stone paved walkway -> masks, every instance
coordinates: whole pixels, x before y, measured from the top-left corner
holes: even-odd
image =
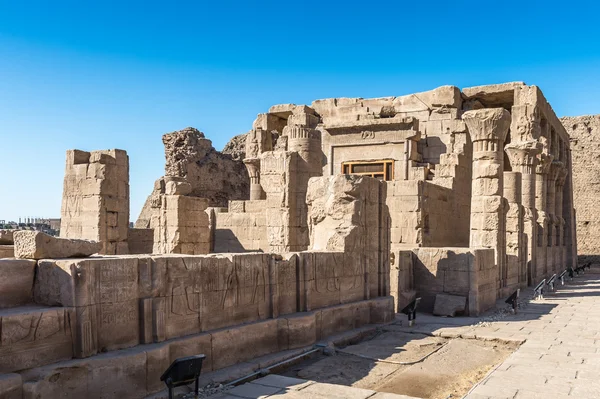
[[[556,293],[546,295],[543,301],[530,302],[518,315],[508,317],[501,321],[491,323],[487,326],[472,328],[468,331],[481,338],[524,339],[525,343],[504,362],[473,389],[466,399],[492,399],[509,398],[513,399],[540,398],[548,399],[557,398],[600,398],[600,269],[593,269],[589,272],[576,278],[563,287],[559,286]]]
[[[493,340],[525,341],[522,345],[500,365],[494,369],[466,395],[465,399],[507,399],[600,398],[600,268],[593,269],[562,286],[558,285],[556,293],[547,293],[543,300],[531,301],[525,300],[517,315],[487,316],[480,318],[442,318],[418,314],[416,327],[398,327],[399,330],[448,337],[457,337]],[[399,399],[408,397],[337,385],[326,384],[272,375],[232,389],[212,398],[216,399],[263,398],[322,398]],[[531,297],[531,289],[522,293],[521,298]]]

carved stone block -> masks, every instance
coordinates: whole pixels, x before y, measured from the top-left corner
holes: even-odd
[[[47,365],[55,362],[73,358],[73,333],[75,314],[71,309],[63,308],[45,308],[33,306],[0,310],[0,373],[8,373],[25,369]]]

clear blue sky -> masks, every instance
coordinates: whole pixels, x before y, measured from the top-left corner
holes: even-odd
[[[600,7],[593,2],[563,1],[410,1],[264,1],[63,1],[0,0],[0,220],[30,216],[59,217],[65,152],[72,147],[85,150],[123,148],[130,154],[131,218],[134,222],[156,178],[163,174],[164,158],[161,134],[190,126],[198,127],[220,150],[230,137],[248,130],[256,115],[276,103],[309,103],[314,99],[332,97],[369,97],[407,94],[449,84],[461,87],[519,80],[540,86],[559,116],[600,113]]]

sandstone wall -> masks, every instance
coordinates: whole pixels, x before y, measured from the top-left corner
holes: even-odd
[[[154,232],[154,241],[152,253],[159,254],[168,254],[172,253],[194,255],[206,254],[210,252],[211,242],[209,223],[209,216],[205,211],[207,207],[207,199],[181,195],[160,195],[160,208],[152,217],[151,225]]]
[[[325,252],[304,252],[284,255],[252,254],[193,256],[177,255],[102,257],[64,260],[0,260],[0,386],[9,380],[12,391],[22,392],[24,397],[67,398],[145,397],[165,388],[159,377],[174,359],[204,352],[207,357],[203,365],[203,374],[275,352],[309,346],[328,336],[367,324],[387,322],[393,318],[391,297],[371,295],[369,287],[372,276],[362,260],[352,254]]]
[[[423,246],[428,247],[464,247],[468,246],[469,240],[469,213],[463,212],[471,207],[463,205],[470,199],[459,191],[437,185],[431,182],[425,181],[423,192],[423,206],[425,217],[423,221]]]
[[[389,209],[391,226],[390,235],[392,249],[411,247],[418,245],[429,247],[454,246],[461,247],[468,246],[469,236],[469,214],[460,213],[459,209],[465,210],[471,207],[464,204],[471,199],[457,191],[423,180],[389,181],[388,183],[386,203]]]
[[[267,239],[266,210],[266,201],[262,200],[254,201],[230,201],[229,206],[226,212],[215,212],[215,219],[216,222],[213,239],[214,243],[213,252],[218,253],[228,253],[251,252],[257,251],[262,252],[267,252],[269,247]]]
[[[560,119],[571,138],[572,173],[574,206],[576,214],[577,248],[580,262],[600,262],[600,220],[598,208],[598,198],[600,198],[600,174],[598,170],[600,163],[600,121],[600,115],[593,116],[565,117]]]
[[[371,297],[381,296],[389,294],[389,212],[385,203],[387,187],[386,183],[373,178],[353,175],[338,175],[334,176],[313,177],[309,181],[306,199],[308,206],[308,224],[310,232],[310,249],[318,251],[339,251],[358,259],[353,274],[346,275],[348,280],[353,280],[352,287],[360,286],[360,275],[366,273],[369,277],[367,288]]]
[[[151,254],[153,250],[154,237],[154,233],[153,229],[144,229],[130,228],[128,232],[128,238],[129,254]]]
[[[0,267],[6,283],[0,284],[0,307],[13,308],[0,313],[3,338],[0,348],[0,372],[12,372],[72,358],[86,358],[104,352],[131,348],[141,344],[158,343],[193,335],[202,340],[199,334],[240,325],[357,302],[379,297],[378,292],[389,292],[388,288],[376,287],[380,280],[376,271],[372,274],[363,259],[352,254],[324,252],[305,252],[283,256],[263,254],[248,254],[201,256],[164,255],[39,261],[34,275],[35,262],[23,260],[1,260]],[[44,307],[14,308],[33,302]],[[287,345],[305,345],[290,337]],[[326,334],[339,327],[323,327]],[[233,359],[222,367],[235,363]]]
[[[420,248],[409,251],[402,251],[397,255],[401,266],[398,271],[405,274],[395,278],[400,282],[396,291],[405,295],[412,290],[416,291],[416,296],[422,297],[419,309],[424,312],[432,312],[437,294],[448,294],[466,297],[468,314],[474,316],[479,314],[495,305],[497,294],[498,268],[494,262],[494,249],[444,248]],[[413,287],[410,286],[411,267]]]
[[[403,144],[405,137],[412,137],[419,130],[422,138],[419,144],[424,162],[439,163],[441,154],[446,152],[453,139],[452,133],[464,130],[464,124],[457,119],[462,106],[462,98],[459,88],[452,86],[442,86],[434,90],[397,97],[387,97],[367,99],[361,98],[333,98],[314,101],[311,106],[322,118],[324,127],[323,142],[323,151],[329,163],[324,171],[325,174],[337,173],[338,163],[334,162],[336,152],[348,150],[356,137],[362,145],[388,142],[386,148],[390,151],[394,150],[394,144]],[[404,159],[404,145],[397,145],[394,152],[388,157],[400,161]],[[342,136],[354,133],[360,133],[352,138]],[[382,153],[372,155],[377,159],[381,159]],[[362,154],[361,159],[369,158],[367,154]]]

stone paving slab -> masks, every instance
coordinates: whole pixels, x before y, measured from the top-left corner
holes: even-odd
[[[563,286],[558,285],[556,293],[546,293],[544,300],[530,301],[515,315],[508,316],[500,320],[473,326],[473,333],[478,337],[505,339],[523,338],[525,342],[508,358],[477,385],[464,398],[469,399],[497,399],[504,398],[519,399],[542,398],[546,399],[561,398],[600,398],[600,351],[600,269],[594,269]]]
[[[397,395],[389,393],[381,393],[371,390],[333,384],[323,383],[277,375],[270,375],[242,385],[222,393],[212,396],[207,399],[260,399],[264,398],[301,399],[323,399],[327,398],[340,399],[419,399],[403,395]]]

